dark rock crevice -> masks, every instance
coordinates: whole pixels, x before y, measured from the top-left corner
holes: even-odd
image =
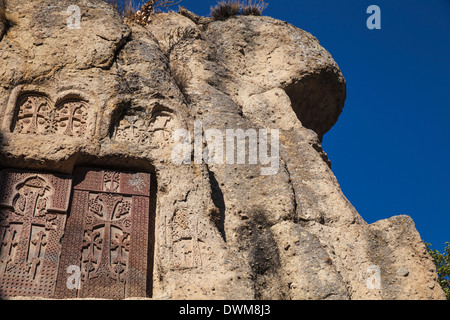
[[[211,188],[211,198],[216,208],[211,209],[209,213],[212,221],[218,230],[221,235],[224,242],[226,242],[225,221],[225,216],[226,208],[224,199],[224,195],[215,176],[214,172],[207,167],[208,174]]]

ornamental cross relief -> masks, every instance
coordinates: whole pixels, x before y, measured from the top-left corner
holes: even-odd
[[[73,137],[83,137],[88,134],[89,120],[89,105],[84,101],[75,99],[62,102],[56,106],[51,106],[51,101],[42,95],[29,93],[22,96],[17,103],[17,109],[12,131],[19,134],[58,134]]]
[[[77,168],[74,173],[74,177],[16,170],[0,170],[0,298],[19,296],[36,296],[51,298],[93,297],[111,299],[120,299],[128,297],[145,297],[147,293],[148,262],[149,248],[150,206],[150,174],[135,172],[122,172],[107,170],[84,168]],[[78,268],[80,276],[80,286],[72,290],[67,286],[68,276],[67,271],[74,266]]]
[[[29,273],[32,279],[36,278],[38,267],[41,263],[43,248],[47,243],[43,239],[47,236],[44,228],[39,226],[45,226],[47,221],[45,216],[46,212],[50,188],[43,180],[38,177],[32,177],[23,184],[18,191],[15,197],[14,215],[19,216],[17,220],[11,217],[10,223],[22,223],[20,240],[17,244],[17,252],[12,263],[8,266],[6,270],[19,269]],[[32,231],[39,230],[35,232]]]
[[[49,111],[48,102],[46,98],[42,96],[34,96],[30,95],[22,98],[19,104],[20,108],[17,117],[16,127],[15,132],[20,133],[33,134],[42,133],[46,132],[49,128],[50,123],[49,118]]]
[[[56,119],[56,132],[68,136],[83,137],[87,130],[87,108],[86,104],[82,101],[68,101],[63,104],[59,109],[57,118]]]
[[[86,231],[86,235],[83,241],[83,250],[85,254],[82,259],[83,265],[82,270],[86,279],[92,279],[102,275],[110,277],[118,281],[124,281],[127,269],[127,260],[129,248],[129,232],[131,222],[128,216],[130,212],[130,200],[120,196],[109,194],[93,194],[89,202],[89,215],[87,219],[87,225],[90,229]]]
[[[1,255],[0,258],[0,267],[1,265],[0,273],[5,273],[8,265],[12,260],[13,254],[13,249],[17,246],[18,242],[16,241],[17,235],[17,231],[11,227],[10,230],[6,229],[2,229],[2,232],[1,239],[4,239],[1,243],[2,248],[0,248]]]
[[[62,245],[62,253],[56,291],[56,298],[84,298],[91,297],[113,299],[122,299],[128,297],[146,296],[147,284],[148,260],[150,175],[145,173],[136,173],[87,168],[78,168],[74,173],[74,185],[72,205]],[[80,286],[75,290],[69,290],[65,284],[67,277],[66,269],[77,265],[80,269]],[[136,179],[140,182],[137,188]]]
[[[26,172],[16,172],[12,170],[2,170],[0,174],[0,291],[0,297],[21,296],[34,296],[51,297],[55,288],[59,253],[60,249],[60,241],[65,223],[65,211],[68,205],[71,182],[63,177],[51,175]],[[55,192],[59,192],[59,196],[55,196]]]

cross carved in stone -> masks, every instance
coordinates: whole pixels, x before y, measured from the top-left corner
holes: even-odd
[[[16,129],[19,133],[34,134],[44,132],[48,129],[48,125],[49,123],[48,114],[49,109],[46,97],[40,96],[28,95],[22,99],[19,105],[19,112],[17,116]]]
[[[80,101],[71,101],[64,104],[62,108],[59,112],[59,116],[57,120],[59,123],[59,127],[63,128],[65,127],[63,134],[69,136],[76,136],[80,137],[85,135],[86,131],[87,116],[86,112],[86,108],[84,102]]]
[[[63,236],[66,218],[64,214],[68,208],[70,198],[71,178],[66,176],[43,173],[4,169],[0,171],[0,261],[0,298],[19,296],[39,296],[48,298],[53,297],[61,252],[61,240]]]
[[[129,117],[129,118],[121,120],[119,125],[117,129],[116,136],[119,140],[124,141],[143,142],[148,134],[147,129],[148,131],[148,125],[146,125],[145,121],[137,118],[138,117]]]
[[[148,259],[150,254],[149,235],[153,230],[150,225],[150,175],[142,172],[127,172],[101,169],[97,168],[76,168],[74,172],[74,182],[71,212],[68,218],[63,240],[55,296],[59,298],[96,298],[119,299],[130,297],[145,297],[148,289],[149,281],[148,277],[151,273]],[[73,290],[67,289],[67,268],[74,265],[79,266],[81,270],[81,280],[79,288]]]
[[[40,257],[42,248],[47,242],[43,240],[46,233],[42,230],[37,233],[37,238],[32,240],[33,232],[37,226],[45,226],[47,222],[46,215],[46,206],[48,202],[47,196],[50,192],[50,188],[45,181],[37,176],[33,176],[26,180],[19,188],[16,197],[16,205],[14,209],[14,215],[10,218],[11,222],[22,223],[21,236],[17,244],[17,250],[11,267],[21,269],[27,272],[31,271],[30,275],[34,278],[41,259]],[[31,244],[35,244],[35,251],[31,252],[30,248]]]
[[[88,249],[88,254],[81,261],[85,264],[85,269],[86,275],[89,279],[91,272],[95,270],[95,264],[99,263],[95,253],[95,249],[101,250],[102,246],[102,240],[99,232],[95,232],[91,230],[87,230],[85,237],[83,240],[83,250],[84,248]]]
[[[100,258],[96,269],[89,273],[88,279],[94,278],[100,275],[105,275],[118,280],[121,273],[125,271],[126,262],[123,258],[123,250],[129,250],[125,240],[128,235],[124,230],[129,222],[128,218],[120,216],[117,213],[124,204],[126,200],[121,196],[111,194],[103,193],[98,195],[93,199],[91,199],[90,204],[92,218],[92,230],[104,228]],[[116,260],[111,262],[111,250],[115,249],[119,249]],[[117,229],[121,230],[123,234],[118,236],[117,234],[114,235],[118,240],[112,239],[112,235],[113,229]],[[116,261],[120,261],[121,268],[118,270],[114,270],[113,263],[117,264]],[[91,246],[90,251],[94,248]]]
[[[103,179],[104,183],[104,191],[111,192],[118,192],[120,181],[120,175],[118,172],[106,171],[105,170]]]
[[[117,249],[117,256],[112,262],[114,265],[113,269],[116,280],[120,281],[121,274],[125,271],[127,265],[127,261],[124,255],[125,251],[129,253],[130,242],[128,238],[129,234],[125,232],[121,235],[115,233],[115,240],[112,240],[112,244],[111,247],[113,250]]]
[[[32,258],[31,259],[31,274],[33,278],[33,280],[36,276],[37,267],[39,266],[40,262],[41,248],[47,244],[47,241],[43,239],[47,236],[45,232],[41,231],[39,231],[39,232],[36,236],[38,237],[34,239],[31,242],[35,247],[34,253]]]
[[[13,260],[11,256],[13,247],[17,246],[18,242],[15,239],[15,238],[17,231],[9,227],[10,231],[11,232],[7,232],[8,229],[4,229],[4,231],[2,237],[3,241],[1,242],[1,246],[0,250],[1,254],[1,261],[3,266],[2,270],[0,270],[2,273],[6,272],[7,267],[9,262]]]

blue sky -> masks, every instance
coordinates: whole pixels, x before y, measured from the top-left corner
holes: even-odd
[[[340,67],[347,82],[347,98],[343,112],[338,122],[324,137],[323,146],[331,161],[333,170],[345,195],[368,223],[404,213],[412,217],[422,238],[442,252],[445,242],[450,242],[450,142],[450,0],[307,0],[266,0],[269,4],[264,14],[290,23],[313,34],[332,55]],[[197,14],[207,16],[216,0],[185,0],[180,4]],[[370,15],[365,12],[369,5],[378,5],[381,10],[381,30],[369,30],[366,26],[366,21]]]

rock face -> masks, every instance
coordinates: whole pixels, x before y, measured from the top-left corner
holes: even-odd
[[[146,268],[136,276],[146,283],[146,288],[128,292],[127,297],[147,296],[157,299],[444,299],[432,261],[409,216],[398,216],[368,225],[360,216],[342,193],[321,145],[322,137],[338,119],[346,97],[346,83],[339,68],[330,55],[312,35],[284,22],[267,17],[239,16],[223,21],[211,21],[188,12],[156,14],[146,27],[125,23],[116,11],[100,0],[78,1],[78,8],[70,7],[74,1],[59,0],[31,1],[8,1],[0,26],[0,167],[21,176],[50,181],[49,174],[71,180],[77,168],[100,168],[114,173],[103,175],[103,190],[110,199],[120,195],[123,206],[103,224],[116,232],[97,231],[102,240],[91,247],[83,240],[82,250],[92,249],[92,255],[78,257],[82,271],[81,291],[101,265],[115,275],[117,281],[132,282],[136,273],[133,263]],[[279,130],[278,140],[270,140],[269,151],[280,156],[273,161],[250,162],[250,150],[245,161],[198,161],[198,146],[212,149],[213,143],[206,133],[225,133],[227,129],[264,133],[259,129]],[[148,215],[130,226],[111,220],[126,214],[126,199],[131,196],[114,172],[142,172],[150,176],[149,204],[139,208]],[[5,244],[14,216],[21,213],[20,201],[22,187],[36,188],[36,182],[12,183],[4,178],[0,183],[3,194],[20,196],[0,200],[2,240]],[[136,246],[124,247],[108,238],[127,240],[126,231],[146,220],[148,251],[136,256],[133,251]],[[34,247],[34,260],[30,262],[34,284],[44,280],[38,276],[47,256],[39,251],[32,231],[22,246]],[[172,156],[182,140],[173,139],[176,132],[190,133],[189,156],[177,162]],[[0,273],[4,276],[15,270],[13,251],[6,251],[3,245],[1,253]],[[33,216],[54,214],[45,202],[40,202],[43,211],[30,211]],[[49,273],[47,285],[59,287],[62,282]],[[129,185],[141,191],[140,176],[136,176]],[[96,235],[91,222],[91,230],[85,227],[81,236]],[[86,203],[93,206],[99,197],[94,195]],[[68,204],[58,215],[73,211]],[[80,213],[68,215],[67,228],[72,224],[70,220]],[[73,179],[74,190],[85,190]],[[60,261],[59,277],[65,272]],[[47,224],[44,230],[57,230]],[[56,192],[49,194],[50,200],[57,196]],[[277,137],[274,130],[269,137]]]

